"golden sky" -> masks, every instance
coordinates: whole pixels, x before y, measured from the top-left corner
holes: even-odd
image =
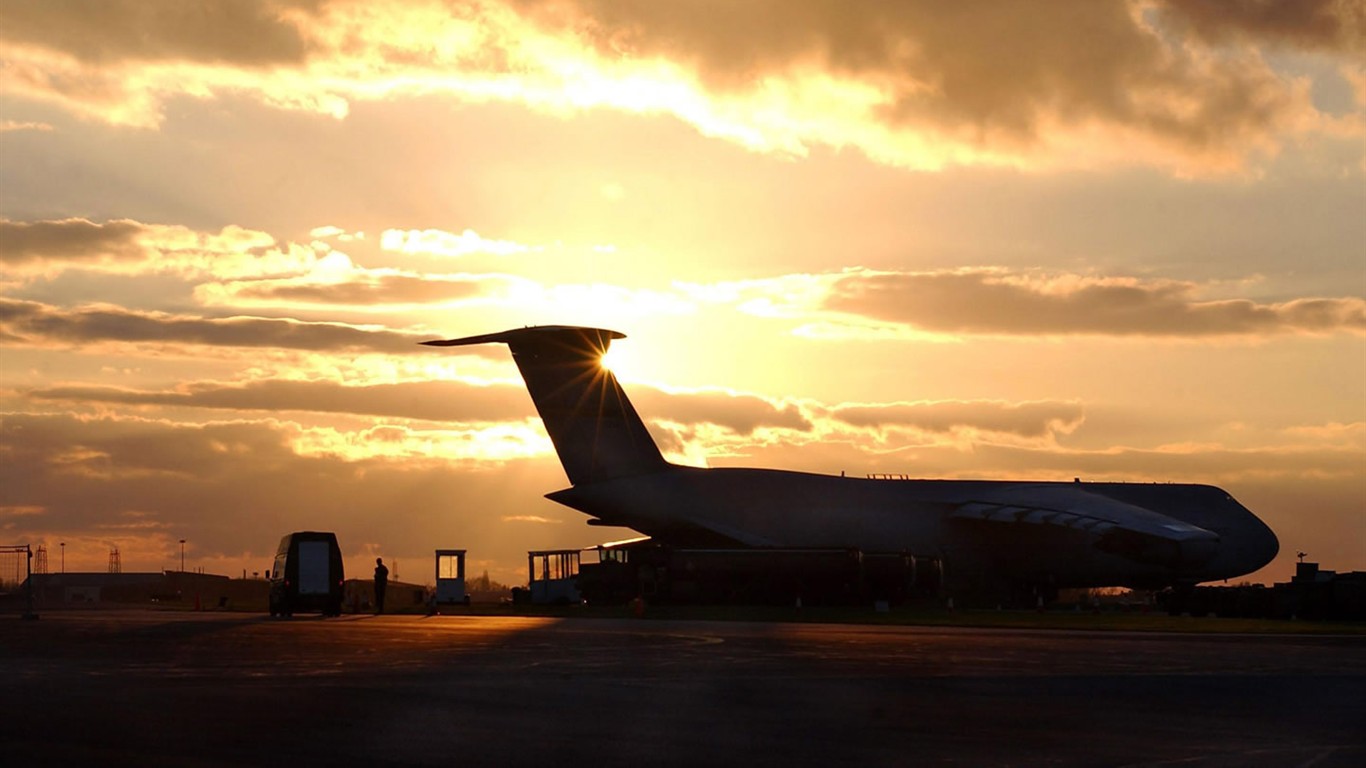
[[[415,342],[552,322],[622,330],[613,365],[669,458],[692,464],[937,477],[1200,482],[1224,486],[1279,533],[1283,554],[1255,580],[1284,580],[1298,550],[1337,570],[1366,569],[1366,7],[1362,0],[1074,0],[1044,3],[839,0],[488,0],[476,3],[351,0],[6,0],[0,4],[0,543],[66,544],[67,569],[102,570],[114,546],[128,571],[177,567],[182,537],[188,566],[237,575],[265,567],[281,534],[298,529],[336,530],[354,575],[376,554],[399,562],[401,580],[430,581],[434,548],[468,548],[471,570],[520,584],[528,549],[588,545],[630,534],[586,527],[583,516],[540,497],[568,484],[504,348],[423,348]]]

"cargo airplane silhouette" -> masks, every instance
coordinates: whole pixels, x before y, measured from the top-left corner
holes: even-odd
[[[491,343],[507,343],[572,486],[545,496],[591,516],[590,524],[629,527],[671,547],[752,548],[847,548],[870,552],[904,552],[941,558],[950,590],[977,591],[1028,586],[1054,593],[1057,588],[1115,586],[1144,588],[1179,587],[1246,574],[1266,565],[1278,552],[1277,536],[1259,519],[1222,489],[1206,485],[1070,482],[867,479],[768,469],[687,467],[667,463],[613,374],[600,363],[612,341],[624,338],[618,331],[572,326],[538,326],[423,344],[446,347]]]

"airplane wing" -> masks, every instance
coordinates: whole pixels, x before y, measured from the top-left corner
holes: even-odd
[[[1076,531],[1094,536],[1096,548],[1142,562],[1157,562],[1165,564],[1199,564],[1213,556],[1221,539],[1218,534],[1152,510],[1073,488],[1054,486],[1012,490],[1001,494],[1009,496],[1009,500],[986,498],[962,502],[948,515],[951,519],[999,525],[1025,525]]]

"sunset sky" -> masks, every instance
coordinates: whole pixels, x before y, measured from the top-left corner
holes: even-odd
[[[1253,581],[1286,580],[1298,550],[1329,568],[1366,570],[1366,5],[1360,0],[1076,0],[1041,3],[841,0],[487,0],[482,2],[342,1],[4,0],[0,4],[0,542],[65,547],[66,570],[103,570],[114,546],[127,572],[179,567],[179,539],[186,539],[186,566],[233,575],[264,569],[284,532],[336,530],[353,576],[382,554],[404,581],[431,581],[434,548],[468,548],[470,572],[521,584],[527,549],[582,546],[628,536],[541,497],[569,485],[504,346],[432,349],[416,343],[542,323],[600,326],[628,334],[613,347],[613,366],[668,457],[678,463],[961,478],[1201,482],[1223,486],[1278,532],[1282,554]]]

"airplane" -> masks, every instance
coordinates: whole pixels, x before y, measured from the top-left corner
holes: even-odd
[[[550,325],[420,343],[440,347],[507,343],[572,486],[545,497],[591,516],[588,524],[627,527],[669,546],[748,549],[847,548],[870,552],[904,552],[942,558],[947,591],[969,593],[1029,589],[1052,600],[1058,589],[1099,587],[1188,588],[1198,583],[1242,576],[1273,560],[1280,545],[1270,528],[1221,488],[1196,484],[859,478],[770,469],[688,467],[667,462],[615,377],[601,362],[611,343],[626,335],[602,328]]]

